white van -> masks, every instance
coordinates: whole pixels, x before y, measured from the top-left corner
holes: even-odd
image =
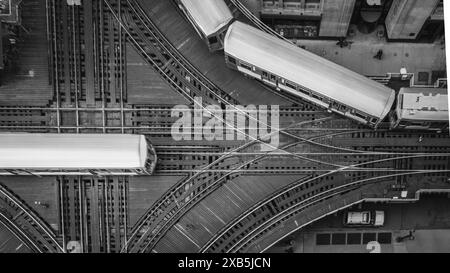
[[[353,226],[373,226],[377,227],[385,225],[384,224],[384,211],[367,211],[353,212],[349,211],[344,214],[344,225]]]

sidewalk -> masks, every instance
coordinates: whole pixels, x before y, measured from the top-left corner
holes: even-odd
[[[297,40],[296,44],[303,46],[308,50],[361,74],[368,76],[383,76],[387,73],[398,73],[402,67],[406,67],[408,72],[412,72],[416,74],[416,80],[418,80],[418,72],[429,72],[431,78],[431,72],[434,71],[446,70],[446,63],[445,46],[438,42],[432,44],[416,43],[388,43],[383,40],[378,39],[374,33],[365,35],[359,33],[355,38],[350,38],[346,41],[353,42],[349,47],[342,48],[335,43],[338,41],[324,40]],[[373,58],[379,50],[383,50],[383,56],[381,60]]]
[[[445,45],[438,41],[432,44],[422,43],[411,43],[387,42],[385,38],[379,39],[375,31],[369,34],[363,34],[358,31],[355,26],[349,26],[355,30],[355,37],[347,37],[347,41],[354,43],[349,47],[341,48],[336,45],[337,40],[309,40],[305,39],[294,41],[300,46],[304,46],[308,50],[361,74],[368,76],[384,76],[388,73],[398,73],[403,66],[406,67],[408,72],[415,73],[416,85],[418,82],[418,72],[429,72],[429,80],[431,80],[431,71],[437,71],[446,70],[446,64]],[[256,0],[242,1],[253,14],[259,17],[260,2]],[[379,50],[383,50],[383,59],[379,60],[372,58]],[[421,81],[420,84],[428,84]]]
[[[415,240],[405,240],[405,242],[399,243],[405,245],[406,252],[411,253],[433,253],[437,252],[442,253],[450,253],[450,229],[444,230],[417,230],[414,234]],[[401,234],[408,234],[409,231],[405,231]]]
[[[380,253],[450,253],[450,230],[431,230],[417,230],[414,234],[414,240],[405,239],[403,242],[398,243],[394,240],[400,236],[404,236],[409,234],[409,230],[394,231],[393,233],[392,244],[384,244],[380,245]],[[315,238],[317,233],[313,232],[307,232],[295,239],[295,253],[370,253],[373,249],[366,244],[354,245],[316,245]],[[285,248],[279,247],[271,251],[275,252],[285,252]]]

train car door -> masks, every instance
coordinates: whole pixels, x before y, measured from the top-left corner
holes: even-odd
[[[262,80],[266,83],[267,83],[272,86],[277,87],[278,87],[278,81],[276,76],[272,74],[265,71],[263,71],[262,74]]]

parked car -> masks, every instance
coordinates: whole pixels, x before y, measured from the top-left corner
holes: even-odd
[[[344,214],[344,225],[349,226],[370,226],[379,227],[384,225],[384,217],[385,219],[384,211],[349,211]]]

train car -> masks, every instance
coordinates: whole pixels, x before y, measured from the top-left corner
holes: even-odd
[[[154,148],[144,136],[138,135],[94,134],[53,134],[1,133],[0,138],[0,175],[34,175],[38,176],[59,175],[73,175],[96,176],[119,175],[127,176],[150,175],[154,170],[157,158]]]
[[[423,130],[434,130],[439,131],[448,130],[449,126],[448,99],[448,93],[446,88],[401,88],[397,98],[396,110],[391,113],[391,128]]]
[[[233,16],[226,3],[222,0],[176,0],[180,8],[194,27],[199,35],[206,43],[210,51],[215,51],[222,50],[224,37],[229,26],[233,20]]]
[[[395,101],[395,91],[381,84],[298,47],[241,22],[236,21],[229,28],[224,41],[225,58],[228,66],[277,89],[288,92],[329,110],[341,114],[359,122],[376,128],[388,115]]]

